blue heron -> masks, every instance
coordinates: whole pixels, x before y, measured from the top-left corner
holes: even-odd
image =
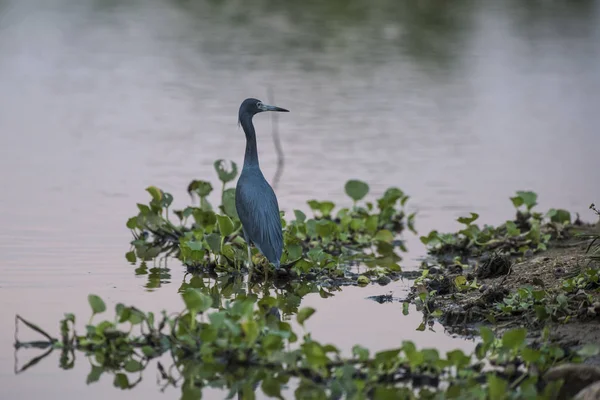
[[[256,136],[252,120],[253,115],[266,111],[290,112],[285,109],[265,104],[258,99],[248,98],[242,102],[239,111],[239,122],[242,126],[246,136],[246,145],[243,169],[237,183],[235,199],[237,213],[241,222],[244,236],[248,250],[248,268],[252,267],[250,246],[252,242],[274,267],[279,270],[283,246],[283,240],[282,229],[277,198],[272,188],[264,177],[259,165]]]

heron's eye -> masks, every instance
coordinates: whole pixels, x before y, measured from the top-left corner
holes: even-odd
[[[261,108],[262,107],[262,103],[261,102],[257,102],[256,104],[257,108]]]

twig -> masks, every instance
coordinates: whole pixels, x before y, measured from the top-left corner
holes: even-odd
[[[272,121],[272,134],[276,152],[277,156],[277,167],[272,183],[273,189],[276,190],[278,184],[283,172],[284,162],[284,156],[279,135],[278,126],[278,113],[270,113]],[[268,101],[270,104],[274,104],[274,97],[273,92],[271,87],[269,85],[268,89]]]

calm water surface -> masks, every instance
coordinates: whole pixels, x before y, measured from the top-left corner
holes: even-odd
[[[417,212],[418,233],[456,229],[455,218],[472,210],[481,214],[483,222],[499,223],[513,215],[509,197],[517,190],[535,190],[539,195],[540,208],[562,207],[592,218],[586,207],[593,201],[600,202],[598,149],[600,145],[600,13],[595,2],[500,1],[406,2],[385,1],[375,9],[367,1],[302,2],[274,5],[269,2],[154,0],[0,0],[0,288],[0,388],[1,398],[131,398],[132,393],[115,389],[108,375],[89,387],[84,383],[90,364],[81,356],[73,370],[60,371],[56,354],[22,375],[13,375],[13,319],[16,312],[55,333],[64,312],[74,312],[82,322],[90,315],[86,298],[91,291],[105,298],[111,310],[117,301],[149,310],[179,310],[182,306],[176,291],[184,277],[181,266],[171,263],[171,281],[155,291],[145,290],[146,277],[137,277],[124,258],[130,238],[124,221],[136,213],[135,202],[147,202],[146,186],[155,185],[174,194],[177,208],[187,205],[186,185],[193,178],[217,180],[211,163],[220,157],[241,163],[245,137],[235,122],[239,105],[246,96],[266,99],[268,87],[273,88],[276,104],[292,110],[278,119],[286,160],[284,174],[277,191],[281,207],[290,213],[296,207],[307,211],[306,199],[329,199],[348,206],[342,187],[348,178],[367,180],[374,196],[396,185],[412,196],[408,206]],[[397,282],[386,287],[350,288],[325,301],[311,294],[301,303],[319,309],[307,325],[316,339],[337,344],[346,351],[357,342],[376,350],[394,346],[406,339],[445,350],[473,345],[445,334],[436,324],[436,332],[417,333],[419,314],[402,315],[400,304],[379,305],[363,298],[392,291],[397,298],[405,295],[409,282]],[[256,117],[261,163],[266,176],[273,176],[276,164],[268,115]],[[155,369],[150,366],[134,395],[148,399],[179,397],[176,390],[159,393]],[[415,267],[424,250],[417,236],[407,235],[410,252],[402,266]],[[22,365],[35,352],[25,352],[18,357]],[[206,392],[206,398],[222,398],[221,392]]]

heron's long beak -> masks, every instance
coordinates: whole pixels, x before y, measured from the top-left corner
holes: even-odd
[[[269,105],[263,103],[260,108],[264,111],[270,111],[285,112],[289,112],[289,110],[275,106]]]

